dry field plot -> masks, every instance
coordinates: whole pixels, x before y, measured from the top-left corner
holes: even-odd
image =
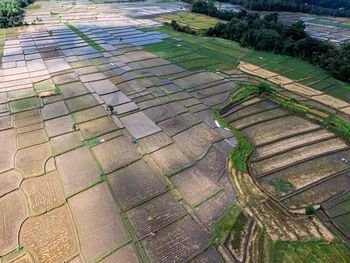
[[[91,107],[96,106],[99,104],[95,97],[89,94],[88,95],[84,95],[70,99],[67,99],[65,102],[70,112],[75,112],[83,110]]]
[[[46,121],[45,122],[45,128],[48,135],[50,137],[58,136],[59,135],[73,131],[73,130],[72,126],[74,122],[71,116],[70,115],[66,115],[68,116],[61,117],[54,119]]]
[[[183,113],[185,114],[178,115],[171,118],[158,123],[158,126],[162,128],[164,132],[170,136],[173,136],[179,133],[200,122],[200,120],[190,113]]]
[[[44,143],[44,142],[48,141],[48,138],[46,134],[44,129],[37,129],[39,130],[30,131],[26,133],[20,134],[17,135],[17,145],[18,149],[24,148],[38,144]]]
[[[248,100],[247,102],[245,103],[249,105],[244,105],[243,103],[238,106],[240,108],[237,108],[233,109],[236,111],[231,111],[227,113],[227,114],[231,114],[230,115],[226,117],[226,114],[224,116],[227,121],[232,122],[239,119],[255,114],[274,109],[278,108],[279,107],[275,104],[267,100],[263,100],[265,101],[259,101],[255,103],[250,104]],[[255,100],[253,99],[249,101],[251,101],[255,102]]]
[[[70,214],[66,205],[64,205],[40,216],[30,218],[25,221],[21,229],[19,240],[20,240],[20,245],[25,246],[32,254],[36,262],[46,262],[50,263],[66,261],[78,253],[78,247],[73,224]]]
[[[306,146],[301,147],[296,149],[285,152],[270,158],[255,162],[251,162],[250,165],[251,171],[253,176],[258,176],[293,164],[322,154],[335,151],[344,149],[348,147],[346,143],[342,140],[338,138],[328,140],[324,141],[314,144]]]
[[[105,173],[110,173],[131,163],[139,159],[140,157],[138,153],[135,145],[132,145],[130,140],[125,136],[121,136],[105,142],[97,145],[92,148],[92,152],[94,153],[95,157],[100,165],[102,169]]]
[[[87,147],[82,147],[63,154],[56,157],[57,168],[62,181],[62,182],[66,196],[67,196],[87,186],[92,183],[97,181],[100,177],[100,172],[94,159]],[[76,161],[79,160],[79,162]]]
[[[106,110],[101,106],[98,106],[94,107],[73,113],[72,115],[74,119],[77,123],[81,123],[96,119],[102,117],[106,116],[107,114]]]
[[[104,117],[92,120],[78,125],[85,139],[89,139],[103,135],[116,130],[119,128],[115,123],[111,116],[107,116],[105,117]]]
[[[51,149],[49,143],[46,143],[38,145],[29,147],[18,151],[15,158],[15,167],[22,172],[24,177],[31,177],[39,175],[44,174],[45,170],[45,164],[48,159],[52,156]]]
[[[251,175],[266,193],[280,200],[283,205],[292,210],[302,209],[311,205],[319,205],[336,196],[350,187],[350,180],[348,175],[349,167],[347,163],[349,152],[349,146],[345,141],[329,131],[310,121],[284,111],[287,116],[282,115],[270,121],[260,117],[264,115],[274,117],[272,113],[280,110],[270,102],[268,106],[276,109],[267,111],[262,107],[255,107],[261,105],[264,101],[245,106],[241,103],[237,103],[223,115],[233,128],[242,129],[243,134],[250,140],[254,147],[254,151],[248,162],[249,171]],[[243,118],[238,120],[231,122],[236,118]],[[248,128],[243,128],[248,125]]]
[[[101,183],[83,192],[76,195],[68,200],[79,235],[82,253],[85,259],[90,262],[105,253],[109,251],[114,247],[122,244],[129,239],[122,225],[121,219],[119,217],[118,209],[106,183]]]
[[[152,262],[159,263],[170,263],[183,262],[190,257],[195,255],[205,248],[208,244],[206,237],[201,231],[193,220],[188,217],[186,217],[162,229],[157,232],[156,236],[149,236],[142,241],[146,251]]]
[[[0,256],[7,254],[18,246],[18,236],[21,225],[28,216],[27,211],[24,195],[18,190],[16,190],[1,198],[0,203],[0,214],[2,218],[0,222],[0,230],[1,234],[0,243]]]
[[[85,87],[81,82],[75,82],[73,83],[66,84],[62,85],[59,85],[59,88],[61,92],[64,99],[67,99],[83,95],[88,93],[88,91]]]
[[[126,263],[124,262],[133,263],[138,263],[140,262],[134,249],[132,244],[129,244],[125,246],[112,253],[112,254],[100,261],[100,263]]]
[[[194,206],[205,200],[209,197],[218,192],[221,188],[218,182],[213,178],[212,178],[210,173],[206,170],[202,169],[197,166],[193,166],[183,171],[178,174],[171,177],[171,180],[179,190],[183,196],[190,204]]]
[[[217,132],[210,128],[205,124],[201,123],[190,128],[180,133],[173,137],[175,141],[181,150],[182,152],[186,154],[188,158],[194,161],[197,160],[204,154],[208,151],[211,144],[219,140],[221,136]]]
[[[110,183],[113,191],[117,197],[121,204],[124,209],[128,209],[132,207],[153,197],[165,192],[166,188],[165,182],[159,177],[155,173],[142,159],[130,165],[126,168],[108,175],[108,180]]]
[[[330,138],[336,136],[328,130],[322,129],[316,131],[303,134],[282,140],[259,147],[256,147],[253,155],[253,159],[266,157],[270,155],[276,154],[296,147],[299,147],[304,144],[311,143],[315,143],[319,140]]]
[[[8,193],[13,190],[17,189],[18,188],[20,184],[22,179],[21,174],[17,171],[13,169],[2,173],[0,173],[0,197]]]
[[[346,171],[348,169],[348,165],[344,162],[341,162],[342,158],[347,158],[349,151],[340,152],[331,154],[300,163],[277,172],[272,173],[258,180],[259,183],[270,192],[277,196],[283,195],[293,190],[298,190],[302,188],[334,174]],[[271,181],[276,181],[283,181],[289,184],[292,187],[283,192],[280,192],[271,185]]]
[[[0,172],[5,171],[6,171],[13,168],[13,161],[16,151],[16,131],[13,129],[9,129],[11,130],[0,131],[0,143],[2,147],[1,146],[0,163]]]
[[[350,189],[350,174],[346,173],[335,177],[325,181],[311,188],[304,191],[299,194],[294,195],[282,202],[286,206],[293,209],[300,207],[307,207],[310,203],[315,204],[321,204],[335,196],[336,196]],[[344,212],[343,208],[340,212]]]
[[[180,171],[181,170],[185,168],[192,163],[191,162],[182,152],[181,152],[176,144],[172,144],[159,150],[155,152],[150,155],[151,158],[160,169],[163,174],[168,176]]]
[[[136,230],[137,235],[141,238],[153,233],[154,233],[163,227],[173,222],[179,218],[185,215],[185,210],[178,202],[171,193],[165,193],[149,201],[130,210],[126,213],[131,222],[134,226]]]
[[[314,130],[319,128],[320,126],[297,116],[290,116],[282,118],[268,121],[263,123],[251,126],[241,131],[256,145],[259,145],[269,143],[279,139],[285,138],[290,136],[299,134],[305,132]]]
[[[40,214],[60,205],[64,203],[64,195],[63,190],[61,186],[61,182],[57,171],[53,171],[45,175],[38,177],[26,179],[22,184],[21,187],[27,195],[30,206],[32,213],[36,214]]]
[[[231,126],[238,130],[240,130],[256,124],[262,122],[266,121],[283,117],[292,114],[286,110],[278,108],[275,109],[266,111],[254,114],[234,121],[230,123]]]

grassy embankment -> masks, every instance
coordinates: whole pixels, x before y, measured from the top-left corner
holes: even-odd
[[[77,28],[71,24],[67,22],[64,24],[69,28],[81,38],[92,47],[97,51],[100,52],[104,52],[105,50],[104,48],[99,45],[92,39],[82,32]]]

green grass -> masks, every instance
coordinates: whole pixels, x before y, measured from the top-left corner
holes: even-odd
[[[248,220],[246,216],[242,213],[240,213],[237,218],[232,228],[232,232],[231,233],[233,237],[232,242],[231,240],[231,245],[234,250],[236,250],[240,249],[245,236],[246,229],[248,222]]]
[[[291,190],[293,189],[293,185],[291,184],[290,183],[278,178],[274,178],[269,180],[269,184],[277,190],[278,192],[287,193]]]
[[[350,249],[345,244],[339,243],[327,243],[322,241],[318,241],[300,242],[299,241],[291,242],[278,241],[273,243],[271,251],[271,263],[281,263],[279,262],[288,263],[345,263],[350,262]]]
[[[86,35],[77,28],[71,24],[67,22],[64,24],[74,32],[87,43],[97,51],[100,52],[104,52],[105,50],[104,48],[99,45],[93,40]]]
[[[166,59],[173,63],[190,70],[203,69],[211,71],[226,70],[236,68],[237,58],[250,51],[240,47],[237,43],[222,39],[217,39],[195,36],[191,36],[184,33],[174,31],[168,26],[157,27],[157,31],[170,35],[175,38],[167,39],[160,43],[153,44],[144,46],[144,49],[160,56],[161,57]]]
[[[240,208],[235,204],[232,205],[232,206],[227,209],[221,217],[216,223],[212,225],[211,229],[213,234],[210,240],[212,244],[216,245],[224,243],[227,237],[235,223],[241,212]]]
[[[180,13],[179,13],[163,16],[157,19],[157,20],[161,22],[165,22],[169,23],[173,20],[174,20],[179,24],[183,26],[188,26],[192,29],[202,31],[216,25],[219,22],[226,22],[221,20],[211,17],[205,15],[197,14],[189,12],[182,12]]]

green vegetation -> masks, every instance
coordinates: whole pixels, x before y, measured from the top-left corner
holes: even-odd
[[[84,140],[83,142],[84,144],[91,148],[92,147],[100,143],[100,140],[97,138],[90,138],[92,139]]]
[[[99,52],[104,52],[105,50],[104,48],[99,45],[93,40],[86,35],[77,28],[71,24],[67,22],[66,21],[65,25],[78,35],[81,38],[92,47],[98,51]]]
[[[305,263],[343,263],[350,262],[350,250],[345,244],[339,243],[327,243],[322,241],[318,241],[300,242],[299,241],[291,242],[278,241],[273,243],[270,253],[271,253],[271,263],[281,263],[279,262],[288,263],[302,262]]]
[[[294,188],[292,184],[283,180],[278,178],[274,178],[274,179],[269,180],[269,184],[273,187],[278,191],[283,193],[287,193]]]
[[[315,213],[315,209],[312,205],[308,205],[310,206],[305,207],[305,214],[307,215],[311,215]]]
[[[249,13],[244,10],[238,13],[232,12],[222,11],[216,8],[213,2],[199,0],[194,2],[192,8],[192,12],[203,14],[229,21],[229,23],[219,23],[207,30],[207,35],[219,37],[236,41],[242,46],[251,48],[261,51],[271,51],[278,54],[282,54],[302,59],[326,70],[337,79],[350,82],[350,65],[349,61],[350,53],[350,44],[348,43],[338,46],[332,44],[328,42],[319,40],[311,37],[305,32],[305,26],[303,22],[299,21],[292,24],[288,24],[280,22],[278,13],[271,13],[262,16],[256,13]]]
[[[107,110],[110,115],[113,115],[114,113],[114,107],[111,105],[107,105]]]
[[[234,250],[238,250],[240,249],[246,233],[246,229],[248,225],[248,218],[242,213],[240,213],[235,222],[232,228],[232,230],[231,234],[233,238],[230,244]]]
[[[163,23],[168,23],[169,25],[172,21],[176,21],[179,25],[183,26],[187,26],[191,29],[196,31],[199,33],[203,32],[204,34],[205,30],[219,22],[225,22],[223,21],[218,19],[203,15],[189,12],[181,12],[183,13],[179,13],[163,16],[157,19],[157,20]]]
[[[350,16],[350,2],[347,0],[287,0],[254,0],[256,1],[248,0],[229,0],[229,2],[242,5],[246,8],[251,10],[266,11],[282,11],[295,12],[310,13],[320,15],[326,15],[348,17]],[[227,2],[227,0],[222,0],[222,2]]]
[[[22,17],[24,12],[24,8],[33,3],[35,1],[33,0],[1,0],[0,3],[0,28],[4,28],[22,25]]]
[[[249,52],[249,49],[241,48],[237,43],[227,40],[202,37],[190,35],[172,30],[171,26],[163,26],[157,28],[157,30],[173,37],[172,39],[167,39],[163,42],[144,46],[144,49],[158,55],[163,58],[168,60],[173,63],[190,70],[205,69],[210,71],[227,70],[232,69],[236,67],[238,58]]]
[[[214,245],[216,245],[224,243],[227,237],[235,223],[237,219],[241,214],[241,211],[239,207],[235,204],[234,204],[229,208],[227,209],[221,217],[216,223],[212,225],[212,232],[213,234],[210,240],[210,242]]]

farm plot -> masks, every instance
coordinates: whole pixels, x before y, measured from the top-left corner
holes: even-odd
[[[322,129],[319,130],[295,136],[269,144],[260,147],[256,147],[253,156],[252,160],[256,158],[261,158],[280,153],[289,149],[293,149],[293,148],[302,146],[304,144],[311,143],[315,143],[316,141],[334,137],[335,135],[327,130]]]
[[[251,115],[278,108],[278,106],[270,101],[267,100],[259,101],[255,103],[254,104],[255,100],[251,99],[253,100],[248,101],[243,104],[244,102],[240,104],[238,104],[234,111],[230,111],[224,115],[226,120],[231,123],[232,122],[239,119],[250,116]]]
[[[28,215],[24,195],[18,189],[1,198],[0,203],[0,214],[2,215],[2,219],[0,222],[0,229],[2,233],[2,237],[0,241],[0,255],[2,256],[8,253],[17,247],[18,247],[18,235],[22,224]]]
[[[277,108],[272,110],[262,112],[239,119],[234,121],[230,123],[231,126],[238,130],[240,130],[248,127],[255,124],[270,120],[279,118],[284,117],[292,114],[286,110],[279,108]]]
[[[171,23],[172,20],[174,20],[181,25],[188,26],[193,29],[196,30],[203,30],[215,25],[219,22],[223,22],[223,21],[212,17],[194,13],[190,12],[180,12],[182,13],[178,13],[159,17],[156,20],[163,23]]]
[[[45,143],[38,145],[29,147],[18,151],[15,158],[15,167],[22,172],[25,178],[29,177],[33,177],[39,175],[44,174],[46,161],[52,156],[51,149],[49,143]]]
[[[348,165],[340,160],[344,159],[350,151],[343,151],[330,154],[309,160],[284,169],[270,174],[269,175],[258,180],[259,184],[260,184],[269,192],[278,197],[282,196],[293,191],[298,190],[311,184],[328,177],[334,174],[346,171],[348,169]]]
[[[320,183],[298,194],[292,196],[282,201],[283,204],[291,209],[294,209],[306,207],[311,204],[319,205],[325,202],[329,199],[342,193],[350,189],[350,177],[349,173],[345,173]],[[345,210],[342,208],[343,209],[338,212],[342,214]]]
[[[209,172],[196,166],[193,166],[171,177],[171,181],[175,184],[184,197],[191,205],[195,206],[199,204],[215,194],[222,189],[221,188],[220,184],[213,178]]]
[[[170,145],[165,147],[155,152],[150,155],[151,160],[157,165],[163,174],[169,176],[184,169],[192,163],[186,156],[180,151],[178,146],[176,144],[172,144]]]
[[[63,184],[64,189],[66,196],[78,191],[99,180],[100,176],[100,172],[94,159],[87,147],[82,147],[63,154],[56,157],[57,168]],[[79,158],[79,162],[75,161]]]
[[[174,140],[184,154],[186,154],[189,159],[194,161],[199,159],[200,157],[208,151],[212,143],[216,142],[220,139],[220,135],[215,131],[211,129],[205,124],[201,123],[186,130],[180,133],[173,137]]]
[[[212,71],[225,70],[229,70],[236,67],[235,61],[237,61],[237,58],[249,52],[248,49],[240,47],[238,43],[218,38],[203,38],[195,36],[190,36],[184,33],[173,31],[169,26],[157,27],[157,31],[161,32],[176,38],[174,39],[165,39],[163,42],[144,46],[145,49],[160,56],[161,57],[168,60],[173,63],[185,68],[193,70],[200,69],[206,69]]]
[[[169,224],[175,221],[186,214],[184,209],[178,202],[171,193],[166,193],[159,196],[128,211],[126,214],[134,226],[136,230],[137,235],[141,238],[156,232],[160,229]]]
[[[121,220],[119,217],[118,209],[106,183],[101,183],[83,192],[76,195],[68,200],[79,235],[82,253],[85,259],[90,262],[96,259],[116,246],[121,245],[128,241],[128,236],[125,231]]]
[[[185,114],[178,115],[171,118],[158,123],[158,126],[162,128],[165,133],[170,136],[173,136],[179,133],[200,122],[200,120],[190,113],[183,113]]]
[[[129,244],[121,248],[109,255],[105,258],[100,261],[102,263],[122,263],[126,262],[131,263],[138,263],[140,262],[135,251],[135,249],[132,244]]]
[[[50,263],[66,261],[78,253],[78,247],[73,222],[72,222],[70,213],[66,205],[64,205],[40,216],[30,218],[25,221],[21,229],[19,240],[21,246],[25,246],[31,253],[37,262],[46,262]],[[50,246],[46,245],[50,243]]]
[[[130,165],[126,168],[108,175],[108,180],[123,209],[128,209],[133,207],[166,191],[166,185],[164,181],[159,177],[155,173],[149,166],[149,165],[142,160],[140,160]]]
[[[102,169],[106,173],[110,173],[131,163],[139,159],[139,155],[136,151],[136,146],[132,145],[131,141],[129,141],[125,136],[121,136],[111,140],[101,143],[93,147],[92,151],[94,155]]]
[[[300,117],[294,115],[274,120],[267,121],[247,128],[242,130],[243,134],[245,134],[255,145],[259,145],[273,142],[275,140],[279,140],[290,136],[299,134],[305,132],[314,130],[319,129],[320,126],[304,119]]]
[[[62,190],[61,185],[60,179],[56,170],[39,177],[31,178],[27,179],[22,183],[21,187],[27,195],[29,200],[30,206],[32,213],[36,214],[40,214],[60,205],[64,203],[64,194]]]
[[[274,170],[279,169],[310,158],[330,152],[336,151],[344,149],[348,147],[346,143],[342,140],[338,138],[334,138],[311,145],[301,147],[263,160],[254,162],[250,162],[250,168],[253,176],[258,176],[270,172]]]
[[[0,193],[0,197],[18,188],[20,184],[22,179],[20,173],[17,171],[13,169],[2,173],[0,173],[0,186],[1,184]]]
[[[349,196],[350,197],[348,189],[346,191],[334,198],[329,201],[324,203],[321,207],[325,214],[325,218],[323,215],[322,217],[327,223],[331,223],[344,236],[349,240],[350,238],[350,227],[349,222],[350,216],[349,212],[350,202]]]
[[[205,236],[191,218],[185,217],[162,229],[157,232],[157,238],[150,236],[141,241],[152,262],[159,263],[169,263],[182,262],[189,258],[198,254],[209,245]]]

